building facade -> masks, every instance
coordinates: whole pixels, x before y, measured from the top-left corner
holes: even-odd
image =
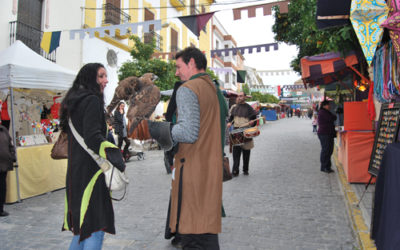
[[[244,70],[244,57],[238,50],[237,53],[230,52],[226,53],[224,52],[220,55],[215,54],[211,59],[210,67],[218,77],[223,84],[222,88],[228,90],[237,91],[241,89],[241,84],[237,82],[237,70]],[[228,34],[228,33],[215,16],[212,19],[212,35],[211,39],[212,43],[212,50],[218,50],[232,48],[236,48],[237,46],[236,42],[232,36]]]
[[[213,0],[84,0],[55,1],[45,0],[3,0],[0,12],[0,26],[2,31],[9,31],[0,34],[0,51],[8,47],[16,40],[20,40],[37,53],[54,62],[69,69],[77,71],[85,64],[91,62],[99,62],[105,65],[108,73],[109,83],[105,91],[106,103],[110,102],[118,81],[118,70],[123,63],[131,60],[130,51],[133,45],[130,35],[137,35],[145,42],[150,42],[155,37],[157,53],[166,53],[175,52],[189,46],[194,46],[205,52],[209,52],[211,48],[211,26],[210,21],[200,33],[199,37],[193,34],[177,17],[208,12]],[[117,29],[114,31],[108,30],[96,32],[91,36],[84,32],[81,37],[76,34],[74,39],[70,39],[70,30],[76,30],[98,28],[116,25],[145,22],[153,20],[161,20],[161,26],[159,30],[154,24],[147,27],[138,25],[137,30],[131,28],[125,31]],[[47,54],[40,48],[40,44],[43,32],[61,31],[60,45],[54,52]],[[209,62],[211,60],[210,53],[206,54]]]

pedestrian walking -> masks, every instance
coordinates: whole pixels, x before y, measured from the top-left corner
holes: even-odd
[[[13,169],[13,163],[16,162],[15,149],[12,143],[9,133],[8,129],[4,126],[0,124],[0,217],[8,216],[10,214],[4,210],[4,204],[6,200],[6,184],[7,172]]]
[[[330,112],[330,101],[324,100],[321,104],[318,113],[318,137],[320,141],[321,145],[321,152],[320,157],[321,167],[320,171],[327,173],[335,172],[331,168],[331,156],[333,152],[334,140],[336,134],[334,122],[337,116]]]
[[[242,128],[256,125],[256,123],[251,121],[257,119],[257,113],[250,105],[245,102],[246,96],[244,92],[240,92],[237,97],[236,104],[231,107],[230,111],[230,115],[229,122],[226,126],[230,127],[233,125],[234,129]],[[250,150],[254,147],[254,143],[253,139],[248,139],[243,145],[233,146],[232,152],[233,156],[233,161],[232,176],[239,176],[239,168],[241,155],[243,152],[243,174],[248,176],[249,172]]]
[[[120,150],[113,144],[107,141],[107,128],[104,109],[104,101],[103,92],[108,82],[107,73],[103,65],[98,63],[90,63],[83,66],[77,74],[72,86],[68,91],[62,103],[60,111],[61,115],[60,125],[62,130],[68,134],[68,165],[67,170],[64,221],[62,229],[72,231],[73,237],[69,249],[101,249],[105,232],[115,235],[114,214],[110,193],[105,181],[104,175],[98,165],[87,151],[81,147],[79,143],[73,135],[68,124],[69,119],[76,130],[83,138],[89,149],[109,161],[122,172],[125,170],[125,164]]]
[[[122,149],[122,146],[125,141],[125,144],[123,150],[122,150],[125,161],[128,161],[130,157],[129,148],[130,144],[130,140],[127,136],[127,126],[125,116],[124,118],[125,112],[125,104],[124,102],[120,102],[117,106],[116,110],[114,112],[114,121],[113,125],[116,133],[118,137],[118,148]]]
[[[166,138],[171,138],[175,144],[179,143],[178,151],[175,155],[174,167],[172,175],[171,204],[169,215],[169,229],[171,234],[180,234],[182,249],[219,249],[218,233],[221,233],[222,179],[223,143],[227,110],[225,101],[221,92],[216,86],[206,72],[207,60],[205,56],[198,48],[189,47],[176,54],[176,75],[183,81],[187,81],[178,89],[176,98],[177,106],[177,122],[170,131],[169,123],[165,124],[167,132],[155,134],[155,126],[162,126],[149,122],[149,128],[153,138],[158,138],[159,142]]]

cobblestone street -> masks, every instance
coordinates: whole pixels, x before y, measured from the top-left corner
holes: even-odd
[[[227,216],[222,219],[222,232],[219,236],[220,247],[227,250],[270,249],[288,250],[295,249],[311,250],[316,249],[359,249],[351,228],[337,173],[326,174],[319,171],[319,157],[320,147],[317,135],[312,132],[311,120],[294,117],[267,123],[261,127],[261,135],[255,139],[255,147],[251,152],[249,177],[241,174],[229,182],[224,183],[223,202]],[[134,156],[127,166],[127,172],[131,180],[126,199],[120,202],[113,202],[116,216],[116,235],[106,235],[103,249],[174,249],[164,237],[165,222],[171,181],[165,170],[162,151],[145,151],[145,160],[139,162]],[[72,234],[68,232],[61,232],[63,217],[65,189],[24,200],[20,203],[6,205],[5,209],[11,216],[0,218],[0,249],[68,249]],[[232,167],[232,157],[227,146],[224,151],[230,156],[230,163]]]

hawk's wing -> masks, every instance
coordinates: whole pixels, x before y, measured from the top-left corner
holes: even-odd
[[[149,118],[154,111],[156,107],[159,102],[161,97],[159,88],[153,84],[152,85],[148,85],[144,87],[141,91],[136,94],[130,102],[127,114],[128,122],[128,135],[130,136],[139,123],[144,119]]]

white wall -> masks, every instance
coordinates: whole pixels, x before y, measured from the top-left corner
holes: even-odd
[[[118,71],[120,66],[125,62],[132,59],[129,53],[125,51],[103,41],[97,38],[88,38],[83,39],[82,61],[82,65],[95,62],[102,63],[105,67],[107,71],[109,83],[108,83],[104,93],[105,97],[105,102],[107,105],[111,101],[114,94],[114,91],[118,84]],[[108,65],[106,56],[109,49],[113,49],[117,54],[118,60],[117,67],[111,67]]]
[[[12,13],[12,9],[13,1],[11,0],[1,0],[0,15],[0,51],[5,49],[5,48],[9,47],[10,43],[10,37],[9,39],[10,31],[10,27],[9,22],[14,21],[16,21],[17,17],[17,14],[13,15]]]
[[[50,1],[49,18],[49,26],[47,29],[43,24],[42,31],[61,31],[60,45],[57,49],[56,63],[72,70],[77,71],[82,67],[81,59],[82,42],[77,35],[74,40],[70,40],[69,35],[69,30],[76,29],[81,29],[83,25],[83,11],[80,7],[84,6],[84,0],[54,1]],[[43,17],[45,20],[45,10],[43,13]]]

